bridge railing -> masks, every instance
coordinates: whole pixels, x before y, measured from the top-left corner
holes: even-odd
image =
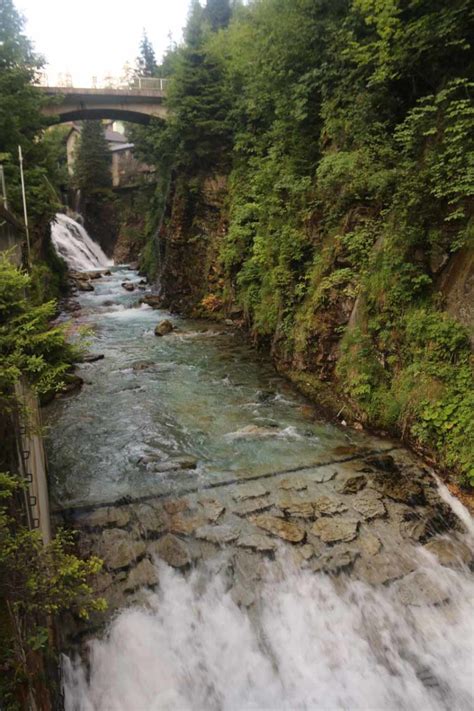
[[[160,78],[138,77],[131,83],[131,87],[146,90],[155,90],[166,91],[168,83],[167,79]]]
[[[92,77],[91,87],[83,86],[75,87],[70,74],[65,74],[59,75],[56,81],[51,82],[49,76],[44,72],[40,72],[37,77],[37,82],[40,86],[47,87],[51,86],[69,88],[69,89],[76,88],[84,89],[89,88],[95,89],[140,90],[161,91],[165,92],[168,86],[169,80],[164,78],[144,77],[136,77],[128,81],[111,77],[107,77],[101,80],[96,77]]]

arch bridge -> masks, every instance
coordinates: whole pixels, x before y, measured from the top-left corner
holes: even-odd
[[[166,119],[167,111],[164,101],[166,94],[166,79],[139,79],[131,86],[124,88],[84,88],[43,86],[38,88],[52,101],[47,102],[42,110],[44,115],[58,118],[59,123],[81,120],[96,119],[107,119],[127,121],[142,124],[148,124],[152,118]]]

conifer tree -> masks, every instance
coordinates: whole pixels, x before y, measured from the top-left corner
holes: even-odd
[[[211,26],[212,30],[216,31],[227,26],[230,20],[232,12],[231,5],[229,0],[207,0],[205,11],[205,16]]]
[[[137,60],[138,76],[145,77],[152,77],[156,75],[157,65],[155,53],[152,44],[147,35],[145,29],[140,44],[140,52]]]
[[[74,168],[76,186],[85,194],[91,194],[98,190],[110,188],[112,183],[111,176],[111,156],[102,125],[99,121],[86,121],[83,125]]]

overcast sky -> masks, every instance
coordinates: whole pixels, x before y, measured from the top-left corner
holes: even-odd
[[[181,32],[186,20],[190,0],[78,0],[70,2],[66,0],[16,0],[17,9],[27,18],[26,33],[33,42],[37,51],[43,55],[48,63],[46,70],[50,85],[56,84],[59,74],[71,73],[74,86],[92,86],[92,76],[98,77],[99,81],[109,74],[120,78],[124,64],[135,60],[144,27],[153,44],[158,60],[170,42],[167,35],[171,32],[174,41],[181,41]]]

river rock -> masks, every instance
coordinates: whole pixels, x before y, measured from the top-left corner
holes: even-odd
[[[379,553],[369,558],[359,558],[354,565],[354,571],[357,577],[372,585],[380,585],[392,582],[408,574],[414,570],[415,565],[412,560],[394,553]]]
[[[205,540],[209,542],[221,545],[222,544],[229,543],[236,540],[240,534],[240,528],[234,525],[225,524],[215,526],[211,525],[202,526],[195,531],[195,535],[197,538]]]
[[[292,543],[296,543],[300,542],[304,539],[305,535],[304,529],[295,523],[284,520],[269,514],[259,514],[261,515],[251,516],[250,519],[254,524],[272,534]]]
[[[134,513],[141,531],[146,536],[149,532],[158,533],[164,531],[166,527],[166,521],[163,512],[158,507],[143,503],[145,504],[140,504],[134,507]]]
[[[81,526],[93,528],[97,527],[101,528],[109,525],[113,525],[119,528],[124,527],[130,522],[130,510],[126,507],[101,507],[79,517],[78,522]]]
[[[149,544],[148,551],[151,555],[155,555],[164,560],[169,565],[175,568],[183,568],[191,563],[191,557],[186,544],[175,536],[170,534],[167,534],[160,539]]]
[[[185,535],[190,535],[207,524],[207,519],[204,515],[188,516],[181,513],[177,513],[169,517],[167,528],[169,532]]]
[[[372,489],[366,489],[351,500],[353,508],[362,515],[365,520],[370,520],[376,518],[384,517],[386,514],[386,510],[380,494],[376,491]]]
[[[255,596],[254,592],[247,587],[241,584],[242,583],[238,583],[231,589],[230,593],[231,597],[235,604],[239,606],[248,607],[252,605],[255,601]]]
[[[425,550],[434,555],[442,565],[450,567],[457,567],[461,565],[469,565],[473,559],[473,554],[469,547],[463,542],[456,540],[444,538],[440,538],[429,541],[424,547]]]
[[[293,496],[286,494],[275,501],[276,505],[284,511],[287,515],[305,519],[310,519],[314,518],[314,507],[312,502]]]
[[[158,580],[157,572],[155,567],[151,562],[151,561],[145,558],[145,559],[138,563],[137,566],[131,569],[124,585],[124,589],[127,591],[132,591],[138,588],[146,586],[151,587],[157,584]]]
[[[152,308],[154,309],[158,309],[160,308],[162,303],[162,299],[159,295],[149,294],[144,296],[141,300],[144,303],[148,305]]]
[[[104,359],[104,354],[96,353],[89,353],[82,356],[80,362],[86,363],[90,363],[98,361]]]
[[[254,533],[256,534],[247,534],[241,535],[237,541],[237,545],[246,548],[261,552],[270,552],[275,550],[276,544],[269,536],[262,534]]]
[[[316,515],[325,515],[330,516],[347,511],[347,506],[342,502],[330,497],[326,496],[322,496],[314,499],[314,507]]]
[[[126,281],[121,284],[122,288],[123,288],[128,291],[131,292],[135,290],[135,286],[132,282],[128,281]]]
[[[240,484],[235,487],[235,491],[233,493],[233,498],[239,501],[252,498],[262,497],[266,495],[269,491],[269,487],[261,482],[248,482],[250,483]]]
[[[358,522],[356,521],[339,517],[335,518],[329,518],[325,517],[317,520],[312,527],[311,532],[322,540],[327,543],[331,543],[343,541],[348,542],[354,540],[357,536]]]
[[[239,430],[227,434],[225,438],[232,440],[236,440],[250,438],[263,439],[275,437],[279,435],[279,430],[273,427],[264,427],[256,425],[247,425]]]
[[[268,496],[261,496],[263,497],[258,497],[247,499],[232,507],[232,511],[238,515],[243,516],[270,508],[272,506],[272,502]]]
[[[409,514],[406,519],[400,522],[400,532],[403,538],[415,541],[424,540],[428,535],[428,524],[426,520],[415,514]]]
[[[399,473],[395,475],[377,475],[371,480],[370,485],[380,493],[394,500],[408,504],[412,506],[417,505],[424,505],[426,502],[423,490],[420,484],[414,480],[408,479]]]
[[[403,604],[411,606],[416,606],[437,605],[449,600],[449,596],[436,581],[423,570],[417,570],[400,579],[394,586],[398,597]]]
[[[308,484],[308,480],[303,477],[294,475],[296,476],[289,477],[282,479],[278,482],[278,487],[287,490],[302,490],[307,488]]]
[[[338,493],[347,494],[354,494],[358,492],[364,488],[367,484],[367,480],[366,476],[362,475],[358,475],[356,476],[352,476],[348,478],[337,487]]]
[[[89,292],[94,291],[94,287],[89,281],[81,280],[77,280],[76,282],[75,280],[75,285],[78,290],[84,292]]]
[[[378,537],[370,532],[366,532],[359,536],[358,541],[358,547],[362,552],[368,556],[374,556],[381,550],[382,544]]]
[[[341,571],[346,570],[352,566],[358,555],[356,551],[349,549],[338,549],[333,551],[328,552],[321,556],[311,563],[311,571],[316,572],[337,573]]]
[[[225,507],[218,500],[210,498],[199,500],[199,504],[202,506],[205,517],[210,521],[215,522],[221,515],[225,511]]]
[[[145,544],[143,541],[133,540],[127,532],[121,529],[114,528],[104,530],[98,545],[98,555],[103,558],[106,568],[114,570],[126,567],[145,553]]]
[[[198,459],[190,455],[181,455],[183,456],[174,457],[170,460],[172,464],[174,464],[176,469],[196,469],[198,464]]]
[[[159,322],[155,327],[154,331],[155,335],[160,337],[164,336],[168,334],[174,330],[174,325],[167,319]]]
[[[189,509],[189,502],[185,499],[179,499],[175,500],[169,500],[164,502],[163,507],[168,514],[174,514],[190,510]]]

